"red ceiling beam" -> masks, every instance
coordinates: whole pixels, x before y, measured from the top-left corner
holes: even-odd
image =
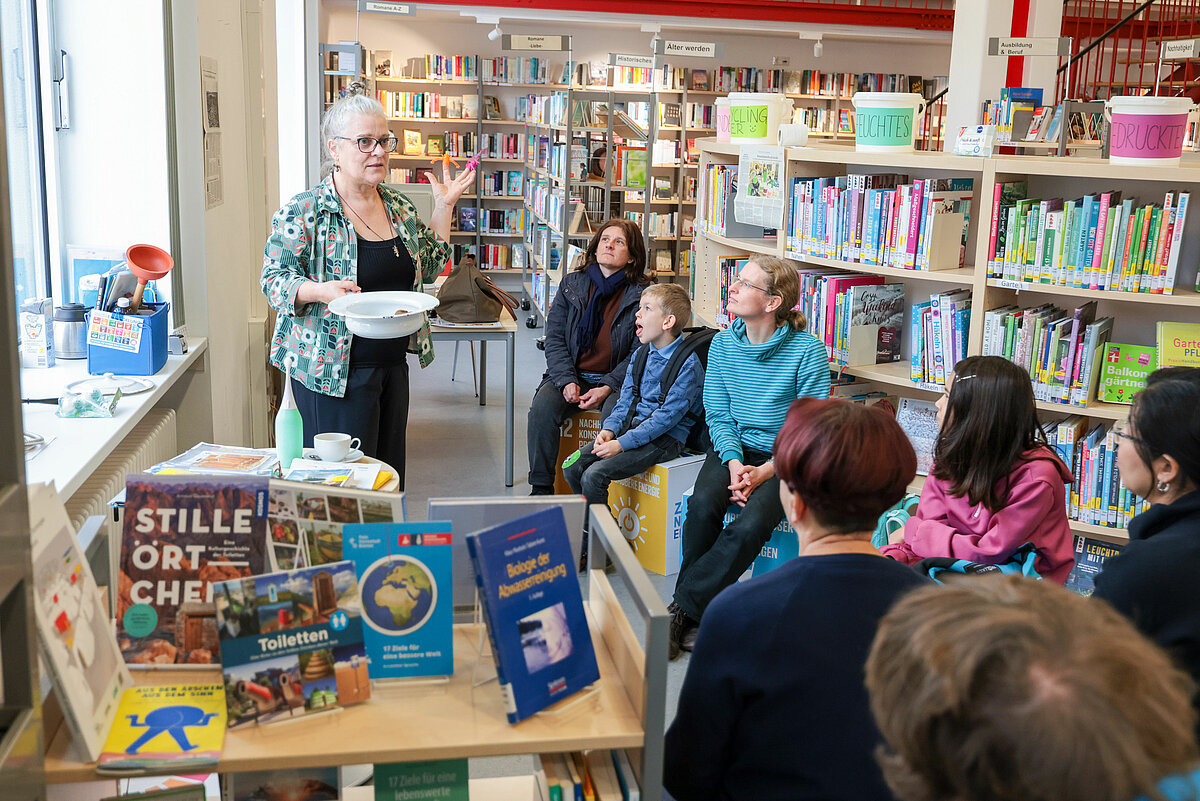
[[[655,17],[661,16],[768,21],[822,25],[849,25],[908,28],[920,30],[949,31],[953,29],[953,9],[899,7],[895,6],[848,6],[842,4],[780,0],[720,0],[702,3],[686,0],[488,0],[487,7],[543,11],[583,11],[597,16],[617,14]],[[427,3],[450,6],[462,6],[461,0],[423,0]]]

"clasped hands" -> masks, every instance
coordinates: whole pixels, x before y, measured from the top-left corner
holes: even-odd
[[[744,508],[750,496],[760,485],[774,476],[774,470],[773,463],[769,461],[760,466],[744,465],[739,459],[731,459],[727,464],[729,470],[731,483],[728,488],[731,492],[730,501]]]
[[[567,403],[577,404],[581,410],[599,408],[604,401],[612,392],[611,388],[605,385],[598,386],[580,394],[580,386],[576,383],[572,382],[563,387],[562,394]]]

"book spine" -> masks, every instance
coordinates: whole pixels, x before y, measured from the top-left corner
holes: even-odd
[[[476,576],[477,596],[494,658],[497,680],[505,700],[507,720],[513,724],[519,722],[510,682],[506,678],[506,674],[488,608],[487,593],[483,583],[484,567],[474,537],[466,537],[468,552]]]
[[[922,367],[923,339],[924,328],[922,322],[922,310],[929,307],[925,304],[914,303],[910,310],[910,379],[915,382],[920,382],[924,380]]]
[[[1089,289],[1098,289],[1099,274],[1103,251],[1104,233],[1108,224],[1109,212],[1112,197],[1111,193],[1102,193],[1097,214],[1097,225],[1095,230],[1089,233],[1089,256],[1087,260],[1090,264],[1087,285]]]
[[[1154,250],[1155,254],[1151,292],[1155,294],[1162,294],[1165,280],[1168,247],[1172,234],[1172,227],[1175,220],[1174,193],[1168,191],[1165,196],[1163,208],[1162,221]]]
[[[942,337],[942,299],[941,295],[933,294],[931,298],[931,319],[933,331],[933,351],[934,381],[939,384],[945,384],[944,355],[944,343]]]
[[[922,218],[925,180],[916,180],[912,186],[912,195],[907,223],[906,247],[902,266],[906,269],[914,269],[916,265],[916,255],[920,232],[920,223]]]
[[[988,277],[997,277],[996,267],[999,220],[1001,213],[1001,205],[1002,183],[994,183],[994,195],[992,199],[992,214],[990,224],[988,259]]]
[[[1175,214],[1175,224],[1172,231],[1171,241],[1162,290],[1164,294],[1173,294],[1178,272],[1178,266],[1182,244],[1182,235],[1186,221],[1187,209],[1190,196],[1190,192],[1180,192],[1178,198]]]

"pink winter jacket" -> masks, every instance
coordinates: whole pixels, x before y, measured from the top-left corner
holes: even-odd
[[[1005,505],[994,514],[982,505],[972,505],[966,497],[951,496],[947,483],[930,476],[923,487],[917,511],[906,523],[903,542],[886,545],[879,550],[885,555],[911,565],[925,557],[946,556],[988,564],[1003,562],[1022,544],[1032,541],[1038,553],[1036,568],[1041,577],[1063,584],[1071,571],[1074,561],[1073,543],[1065,506],[1065,485],[1073,479],[1071,473],[1050,449],[1039,448],[1025,453],[1012,472]]]

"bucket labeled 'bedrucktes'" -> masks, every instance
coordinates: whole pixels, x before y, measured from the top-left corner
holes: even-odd
[[[729,101],[728,97],[715,99],[715,114],[716,140],[719,142],[730,142],[730,124]]]
[[[728,95],[730,122],[730,142],[741,144],[776,144],[780,123],[791,120],[792,101],[779,93],[732,92]]]
[[[914,93],[880,92],[856,92],[852,98],[856,111],[855,131],[857,151],[874,152],[914,152],[918,116],[924,111],[925,101],[921,95]]]
[[[1187,97],[1117,96],[1105,101],[1105,113],[1109,121],[1110,163],[1140,165],[1178,166],[1186,134],[1188,113],[1194,105]]]

